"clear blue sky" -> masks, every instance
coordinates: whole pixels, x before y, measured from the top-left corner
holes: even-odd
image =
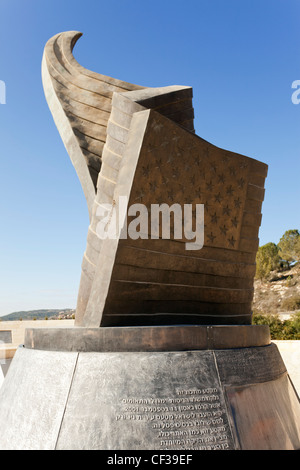
[[[1,220],[0,243],[0,316],[14,311],[44,308],[75,308],[88,224],[87,208],[80,184],[54,124],[43,94],[40,69],[44,45],[50,37],[61,31],[76,30],[84,33],[73,52],[80,64],[94,71],[144,86],[190,85],[194,91],[195,125],[197,134],[215,145],[261,160],[269,165],[269,169],[260,235],[260,245],[271,241],[277,243],[286,229],[300,228],[299,212],[300,190],[300,106],[292,103],[292,82],[300,79],[300,0],[105,0],[0,0],[0,79],[6,83],[6,105],[0,105],[0,188]]]

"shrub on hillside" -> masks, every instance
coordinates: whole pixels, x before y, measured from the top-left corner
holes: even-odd
[[[281,304],[281,307],[282,311],[294,311],[300,309],[300,297],[299,295],[297,296],[293,296],[284,298]]]
[[[281,321],[278,315],[266,315],[259,313],[253,313],[252,324],[261,325],[268,325],[270,329],[271,340],[300,340],[300,312],[298,312],[293,315],[293,318],[286,320]]]

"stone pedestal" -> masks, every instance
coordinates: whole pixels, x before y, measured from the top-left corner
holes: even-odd
[[[135,450],[274,449],[300,449],[300,403],[277,348],[270,340],[268,327],[263,326],[163,326],[153,327],[38,329],[27,330],[24,347],[18,349],[0,391],[0,449],[74,449]]]

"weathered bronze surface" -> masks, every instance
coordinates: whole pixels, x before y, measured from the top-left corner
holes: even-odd
[[[54,351],[25,348],[19,348],[0,391],[0,418],[1,426],[0,449],[79,450],[228,450],[232,449],[243,450],[261,449],[266,450],[291,450],[300,448],[300,410],[298,398],[294,391],[276,346],[272,344],[267,346],[221,350],[96,352]]]
[[[196,325],[178,326],[150,327],[145,326],[133,327],[71,328],[32,328],[26,329],[25,342],[25,348],[53,351],[109,352],[176,351],[214,349],[212,350],[265,346],[270,344],[270,334],[268,325],[259,326],[255,325],[227,326],[200,326]]]
[[[86,196],[90,215],[90,224],[83,261],[76,313],[76,325],[88,327],[142,325],[199,324],[250,324],[256,254],[267,165],[253,159],[221,149],[195,135],[193,121],[192,88],[179,86],[148,88],[134,85],[86,70],[77,63],[72,54],[73,46],[81,34],[76,31],[58,34],[46,44],[43,62],[43,81],[46,97],[55,121],[78,174]],[[150,213],[153,204],[171,206],[178,203],[183,211],[185,203],[193,206],[192,223],[196,224],[196,205],[204,204],[204,247],[197,250],[186,250],[187,241],[184,231],[181,238],[174,237],[175,220],[170,227],[170,237],[166,240],[159,225],[156,240],[141,233],[140,238],[100,239],[97,235],[98,209],[107,203],[118,210],[121,197],[127,197],[127,209],[138,203],[144,205]],[[123,230],[128,234],[132,218],[128,217]]]

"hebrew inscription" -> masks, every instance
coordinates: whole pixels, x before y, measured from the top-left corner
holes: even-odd
[[[61,443],[66,436],[65,430],[72,428],[73,432],[68,443],[75,450],[80,442],[73,437],[85,434],[87,441],[87,448],[106,450],[156,450],[160,451],[171,450],[230,450],[236,448],[236,438],[231,427],[232,423],[225,400],[224,392],[216,369],[213,351],[182,351],[180,352],[154,352],[100,353],[79,354],[77,367],[64,420],[65,424],[60,433]],[[101,441],[101,447],[96,443]],[[91,379],[93,386],[91,390]]]
[[[232,438],[227,419],[225,406],[221,403],[219,388],[189,389],[178,389],[174,397],[155,398],[149,397],[143,398],[135,396],[122,399],[115,420],[120,421],[128,420],[148,423],[153,432],[153,437],[157,447],[166,450],[182,449],[205,450],[224,450],[233,448]]]
[[[263,382],[276,379],[286,372],[286,369],[283,361],[279,353],[276,345],[273,343],[271,344],[260,348],[220,351],[215,352],[218,368],[221,380],[228,385],[241,385],[247,383],[254,383]]]

